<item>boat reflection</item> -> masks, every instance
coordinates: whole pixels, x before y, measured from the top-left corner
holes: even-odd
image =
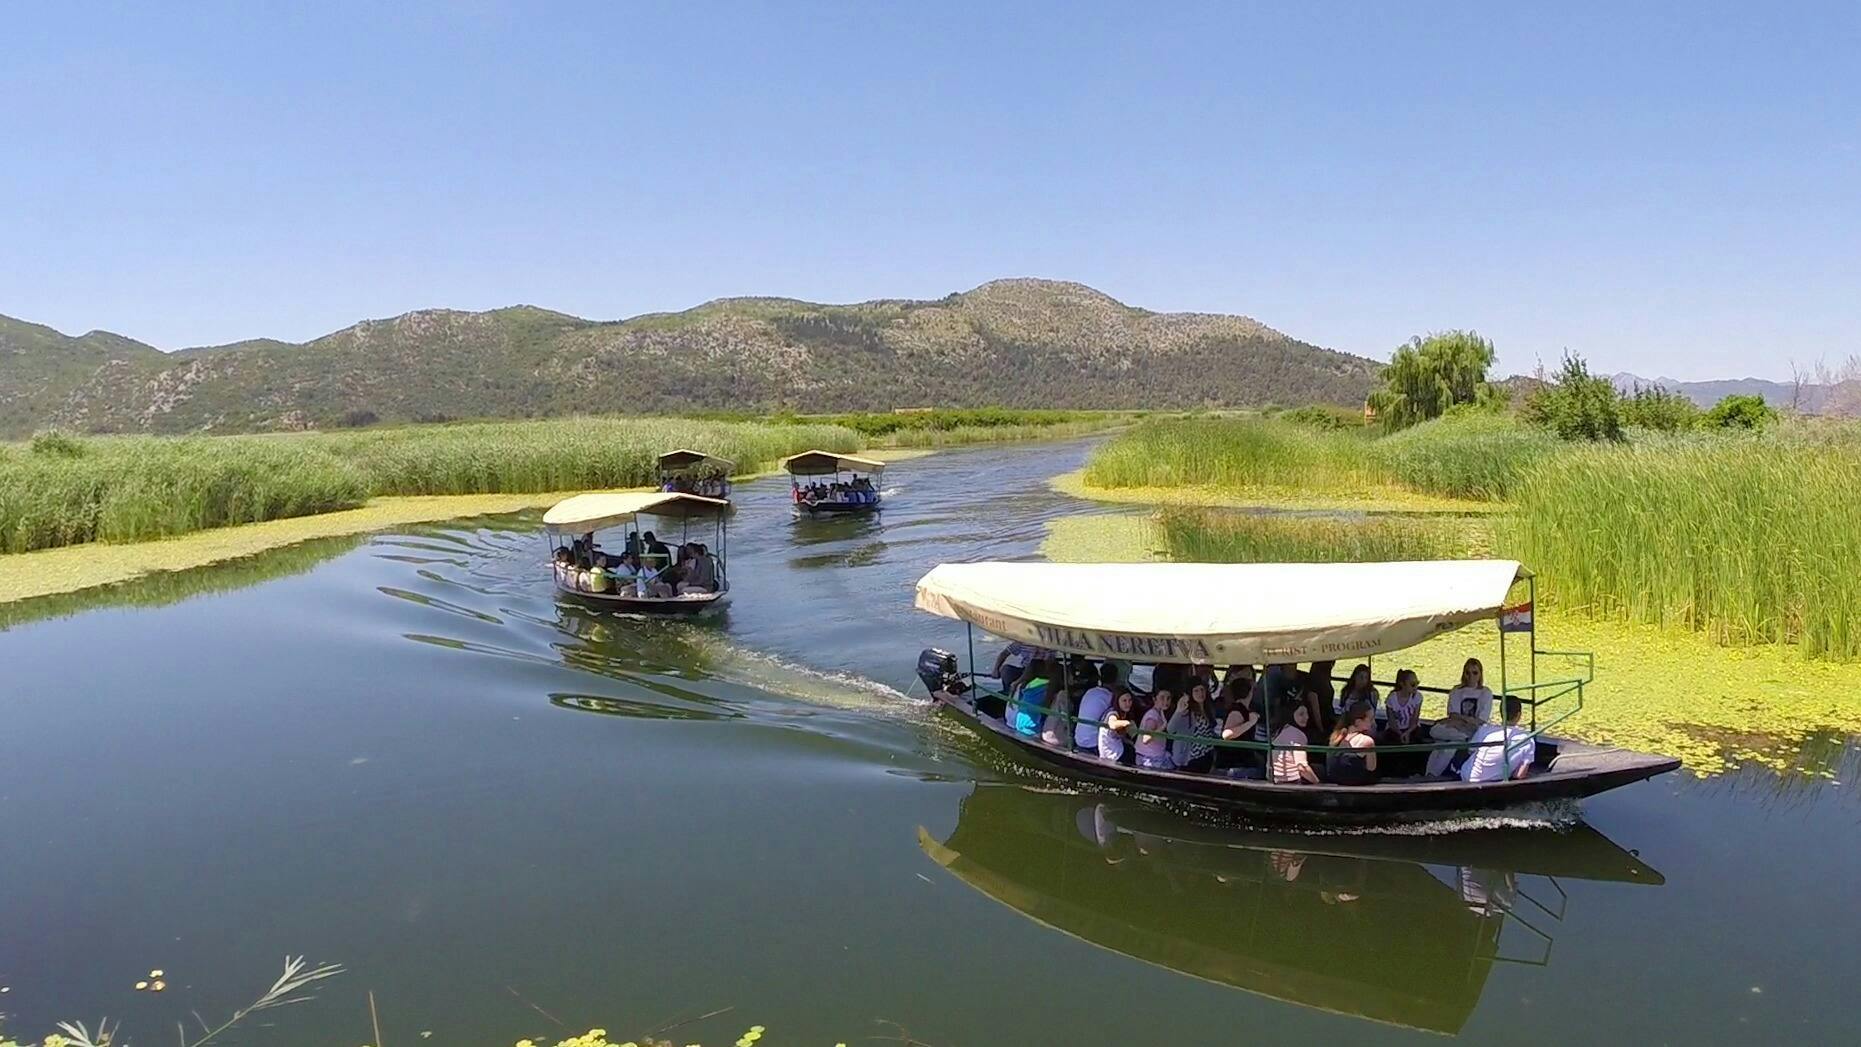
[[[1010,786],[981,786],[963,801],[956,828],[942,843],[920,828],[923,851],[965,883],[1041,924],[1114,952],[1178,972],[1298,1005],[1411,1028],[1456,1035],[1470,1018],[1494,963],[1548,964],[1553,936],[1568,902],[1560,878],[1660,885],[1661,875],[1593,829],[1582,825],[1571,831],[1504,829],[1417,836],[1375,834],[1311,835],[1251,831],[1204,825],[1134,801],[1039,792]]]

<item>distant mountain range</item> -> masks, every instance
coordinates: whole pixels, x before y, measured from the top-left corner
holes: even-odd
[[[723,298],[682,312],[596,322],[526,305],[481,312],[426,310],[359,323],[301,345],[266,339],[167,352],[107,331],[72,337],[42,326],[0,316],[0,436],[20,436],[51,425],[92,432],[252,431],[443,419],[702,410],[819,412],[929,406],[1136,408],[1362,402],[1381,366],[1370,360],[1308,344],[1240,315],[1147,312],[1077,283],[1010,278],[933,301],[885,300],[840,306],[772,298]]]
[[[1611,378],[1618,389],[1627,394],[1635,388],[1659,387],[1686,396],[1702,407],[1709,407],[1729,395],[1758,395],[1774,408],[1793,408],[1804,413],[1817,414],[1861,415],[1861,381],[1849,379],[1820,384],[1806,381],[1800,387],[1796,383],[1750,378],[1685,382],[1667,378],[1648,379],[1627,373],[1617,373]]]

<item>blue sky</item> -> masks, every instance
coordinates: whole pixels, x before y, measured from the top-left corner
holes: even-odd
[[[305,339],[355,321],[434,305],[478,309],[525,301],[593,318],[681,308],[724,294],[781,294],[827,301],[938,296],[1002,275],[1077,279],[1145,308],[1241,312],[1309,341],[1381,358],[1414,332],[1466,325],[1496,339],[1505,371],[1525,371],[1571,347],[1599,368],[1689,378],[1788,375],[1790,364],[1861,351],[1861,5],[1128,4],[478,4],[16,4],[0,15],[0,310],[72,332],[108,328],[170,348],[259,336]]]

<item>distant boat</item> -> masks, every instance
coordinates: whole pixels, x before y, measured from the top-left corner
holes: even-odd
[[[791,475],[791,495],[796,511],[810,516],[864,514],[875,513],[881,508],[884,462],[855,455],[816,450],[811,450],[782,459],[782,467]]]
[[[1589,654],[1537,650],[1531,601],[1507,603],[1513,585],[1532,577],[1515,561],[1467,560],[1377,563],[1209,564],[1185,563],[1089,564],[984,562],[940,565],[918,581],[916,606],[970,624],[971,670],[960,673],[954,654],[930,648],[919,655],[918,674],[935,699],[985,736],[1030,759],[1076,777],[1290,818],[1385,820],[1426,813],[1498,808],[1533,802],[1582,798],[1678,769],[1678,759],[1548,736],[1547,731],[1581,709],[1594,664]],[[1528,712],[1528,762],[1523,776],[1471,783],[1455,777],[1383,776],[1366,784],[1284,783],[1227,774],[1128,766],[1018,732],[1003,720],[1014,699],[974,666],[974,628],[1057,654],[1130,666],[1215,666],[1362,659],[1400,650],[1477,621],[1493,621],[1501,633],[1500,695],[1516,694]],[[1292,748],[1272,741],[1277,713],[1268,708],[1266,742],[1159,734],[1245,754],[1268,767],[1274,754],[1301,749],[1315,769],[1335,752],[1354,759],[1365,754],[1316,743]],[[1426,721],[1416,745],[1375,747],[1385,765],[1420,762],[1423,752],[1472,753],[1468,741],[1429,741]],[[1532,681],[1506,689],[1504,658],[1507,634],[1527,633]],[[1589,666],[1580,675],[1543,682],[1535,679],[1538,658],[1552,655],[1584,659]],[[1517,735],[1481,744],[1505,747],[1501,768],[1522,748]],[[1063,712],[1067,742],[1078,718]],[[1044,719],[1056,710],[1030,707],[1033,718]]]
[[[730,503],[725,499],[678,492],[618,492],[581,494],[562,501],[545,512],[545,532],[551,543],[554,583],[558,591],[589,603],[632,612],[659,614],[696,612],[723,605],[728,597],[727,540]],[[621,566],[619,573],[595,565],[595,556],[604,557],[614,566],[630,551],[640,558],[640,571]],[[654,532],[656,540],[667,548],[663,553],[644,547],[644,535],[663,526],[664,535]],[[678,555],[699,539],[706,539],[698,558],[683,559]],[[624,529],[628,532],[604,547],[598,540],[602,532],[617,533]]]

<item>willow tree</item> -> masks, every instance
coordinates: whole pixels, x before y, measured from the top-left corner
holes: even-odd
[[[1399,429],[1439,416],[1455,405],[1493,402],[1497,394],[1485,379],[1496,357],[1492,342],[1471,331],[1454,330],[1413,337],[1408,343],[1398,348],[1382,374],[1383,386],[1371,394],[1368,403],[1385,429]]]

